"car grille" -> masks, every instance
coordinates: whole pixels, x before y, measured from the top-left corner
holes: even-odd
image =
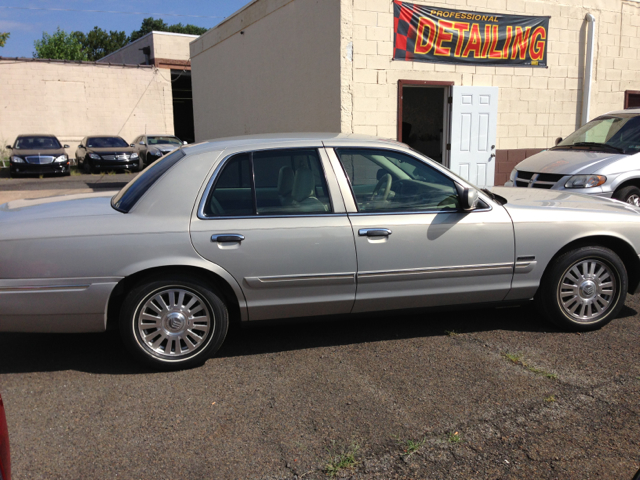
[[[550,189],[565,175],[559,174],[552,174],[518,171],[515,180],[515,187],[537,188]]]
[[[30,164],[43,165],[49,164],[53,163],[53,162],[55,158],[54,156],[29,156],[25,157],[26,162]]]
[[[111,154],[107,155],[103,155],[100,157],[104,160],[129,160],[130,156],[131,155],[125,154]]]

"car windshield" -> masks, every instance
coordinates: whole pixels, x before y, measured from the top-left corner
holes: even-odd
[[[92,148],[102,148],[125,147],[129,146],[125,140],[120,137],[91,137],[87,139],[87,147]]]
[[[640,151],[640,116],[635,114],[618,114],[614,115],[605,115],[597,118],[587,123],[558,144],[555,148],[585,148],[629,154],[634,154]]]
[[[63,148],[59,142],[55,137],[47,136],[27,136],[23,137],[20,137],[16,140],[15,149],[33,149],[37,150],[44,149],[58,149]]]
[[[169,144],[181,145],[182,144],[181,140],[176,137],[172,136],[147,136],[148,145]]]

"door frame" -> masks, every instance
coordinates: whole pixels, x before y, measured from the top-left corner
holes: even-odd
[[[451,115],[451,105],[446,99],[451,97],[451,89],[456,83],[452,81],[433,81],[411,80],[401,80],[398,80],[397,109],[397,140],[402,142],[402,125],[403,111],[402,107],[403,99],[403,89],[405,86],[432,87],[443,87],[445,90],[445,97],[443,116],[443,135],[444,143],[443,147],[450,145]],[[449,154],[450,150],[447,148],[443,148],[443,159],[442,166],[449,167]]]

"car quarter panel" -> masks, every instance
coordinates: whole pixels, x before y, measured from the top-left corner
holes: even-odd
[[[45,200],[11,202],[0,207],[0,330],[61,332],[74,331],[78,332],[104,330],[106,323],[106,309],[111,291],[120,279],[149,268],[182,265],[196,266],[224,276],[224,271],[201,258],[193,249],[188,230],[189,220],[198,193],[219,152],[209,152],[186,157],[156,182],[127,215],[117,212],[110,205],[110,196],[114,193],[52,198]],[[240,289],[227,273],[226,278],[235,290],[241,307],[244,302]]]

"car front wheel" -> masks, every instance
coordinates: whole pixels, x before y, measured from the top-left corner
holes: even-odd
[[[610,249],[598,246],[589,246],[580,248],[564,253],[551,264],[548,272],[546,272],[536,298],[540,308],[550,321],[562,328],[573,331],[588,331],[600,328],[616,317],[624,304],[628,287],[628,276],[624,265],[618,256]]]
[[[228,329],[228,310],[220,295],[216,294],[201,280],[179,275],[173,275],[142,283],[132,290],[126,298],[120,315],[120,331],[126,346],[133,355],[143,362],[155,368],[165,370],[176,370],[194,367],[202,364],[221,347]]]
[[[613,194],[613,198],[623,202],[628,203],[637,207],[640,207],[640,188],[633,186],[628,186],[618,190]]]

